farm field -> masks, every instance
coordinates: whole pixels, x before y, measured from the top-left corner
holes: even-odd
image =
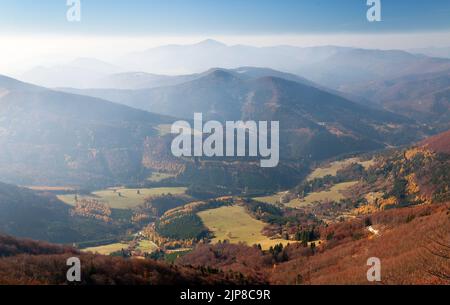
[[[198,215],[202,220],[206,227],[214,233],[215,237],[211,242],[216,243],[219,241],[228,240],[232,243],[245,243],[250,246],[256,244],[261,244],[262,248],[266,250],[275,245],[281,243],[286,245],[289,241],[276,239],[272,240],[261,233],[266,224],[263,222],[253,218],[247,212],[244,207],[235,205],[237,206],[229,206],[200,212]]]
[[[153,242],[149,240],[144,240],[140,241],[136,249],[146,253],[150,253],[156,251],[158,248],[158,246]]]
[[[357,181],[352,181],[354,182],[349,182],[341,183],[334,185],[330,190],[312,193],[302,199],[295,199],[285,205],[294,208],[296,208],[304,206],[311,205],[317,202],[332,201],[338,201],[345,198],[343,192],[347,190],[358,183]]]
[[[88,252],[95,253],[103,255],[109,255],[114,252],[129,249],[130,245],[127,243],[122,243],[114,243],[112,244],[82,249],[83,252]],[[149,240],[141,240],[137,245],[136,250],[138,250],[147,253],[151,253],[157,250],[159,248],[156,244]]]
[[[312,204],[315,202],[330,200],[338,201],[344,198],[342,192],[357,183],[355,182],[349,182],[335,185],[328,191],[318,192],[312,193],[302,200],[298,199],[295,199],[287,203],[283,203],[281,199],[287,192],[281,192],[271,195],[253,198],[253,200],[271,204],[284,204],[290,207],[299,207]],[[354,163],[362,165],[366,170],[375,164],[375,159],[362,161],[358,158],[350,158],[344,160],[332,162],[329,166],[316,168],[306,179],[308,181],[323,178],[327,176],[336,176],[338,171]]]
[[[275,205],[281,203],[281,201],[280,199],[287,193],[285,192],[281,192],[269,196],[257,197],[253,198],[253,200],[265,203],[267,203]]]
[[[193,250],[191,249],[179,249],[181,250],[177,250],[167,251],[164,257],[164,259],[166,262],[173,263],[180,257],[181,257],[191,252]]]
[[[173,178],[177,176],[173,174],[163,173],[161,173],[155,172],[151,174],[151,175],[147,180],[151,182],[160,182],[166,179]]]
[[[161,188],[136,189],[120,188],[111,188],[94,192],[90,195],[78,195],[78,199],[84,199],[97,200],[107,205],[111,208],[118,209],[131,209],[143,204],[148,197],[153,196],[160,196],[166,194],[178,195],[186,193],[187,188],[181,187],[163,187]],[[75,205],[75,194],[71,194],[69,195],[61,195],[57,198],[70,205]]]
[[[55,192],[59,191],[64,192],[69,192],[77,190],[73,187],[67,186],[25,186],[25,188],[36,191],[42,191]]]
[[[310,181],[316,179],[323,178],[329,175],[332,176],[336,176],[338,171],[345,168],[353,163],[357,163],[361,165],[365,168],[367,169],[376,163],[375,162],[374,160],[362,161],[358,158],[350,158],[344,160],[332,162],[326,167],[320,167],[316,169],[307,177],[307,181]]]
[[[125,243],[116,243],[112,244],[102,246],[94,247],[93,247],[82,249],[83,252],[88,252],[95,253],[103,255],[109,255],[114,252],[120,251],[123,249],[128,249],[129,245]]]

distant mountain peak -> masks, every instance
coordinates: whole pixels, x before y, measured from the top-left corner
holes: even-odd
[[[216,40],[211,39],[207,39],[195,44],[198,46],[215,47],[226,47],[227,45],[223,43]]]
[[[204,74],[203,78],[208,79],[212,79],[224,81],[228,81],[233,80],[238,78],[230,71],[226,69],[217,68],[213,68],[204,73]]]
[[[274,85],[289,84],[304,85],[302,84],[285,79],[279,77],[273,76],[267,75],[269,76],[263,76],[255,80],[256,82],[261,83]]]

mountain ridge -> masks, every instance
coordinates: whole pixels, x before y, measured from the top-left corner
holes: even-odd
[[[172,118],[151,113],[95,98],[54,91],[6,78],[0,85],[0,89],[6,90],[8,94],[0,95],[0,142],[2,146],[0,153],[0,169],[3,174],[3,180],[29,186],[36,182],[53,184],[80,183],[85,180],[86,185],[96,180],[112,181],[128,175],[135,175],[140,172],[142,167],[141,160],[144,142],[147,137],[157,134],[158,125],[173,122]]]
[[[250,68],[227,69],[215,68],[202,73],[199,78],[178,85],[138,90],[109,90],[75,91],[105,98],[137,108],[164,114],[169,114],[181,118],[191,120],[195,112],[202,112],[205,120],[277,120],[281,122],[281,129],[290,133],[286,138],[286,145],[290,146],[289,141],[298,141],[297,148],[303,147],[304,151],[299,155],[310,154],[306,151],[317,149],[302,145],[309,141],[314,134],[320,133],[339,147],[347,146],[351,148],[354,139],[365,138],[365,145],[359,145],[357,151],[366,145],[371,149],[384,147],[384,142],[389,142],[394,140],[393,134],[402,134],[401,125],[414,125],[411,120],[389,112],[368,108],[327,91],[321,90],[319,86],[314,88],[311,82],[281,72],[256,68],[250,72],[246,71]],[[415,136],[404,137],[403,143],[413,140]],[[300,153],[294,149],[290,151],[289,156]],[[278,77],[288,75],[291,80]],[[367,136],[361,137],[361,131]],[[391,123],[396,127],[388,127]]]

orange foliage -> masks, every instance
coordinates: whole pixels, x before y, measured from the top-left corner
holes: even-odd
[[[112,221],[110,217],[112,212],[110,208],[106,205],[99,202],[100,201],[94,200],[83,199],[81,200],[77,200],[74,208],[71,212],[71,216],[79,216],[96,219],[108,223]]]

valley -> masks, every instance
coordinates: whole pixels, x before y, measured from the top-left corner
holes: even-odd
[[[281,244],[287,245],[288,241],[280,239],[271,239],[261,233],[266,224],[251,217],[246,211],[244,207],[238,206],[231,206],[211,210],[203,211],[198,214],[205,225],[212,233],[214,237],[211,242],[214,244],[218,242],[227,241],[238,244],[243,243],[250,246],[255,245],[259,245],[263,250],[267,250],[271,247]]]
[[[140,189],[118,188],[110,188],[103,190],[95,191],[90,194],[86,195],[69,194],[63,195],[58,195],[57,198],[67,204],[74,206],[78,200],[96,200],[114,209],[131,209],[143,205],[147,198],[153,196],[164,196],[165,194],[180,195],[185,194],[187,188],[181,187],[169,187],[165,188],[147,188]]]
[[[299,180],[298,186],[269,196],[250,198],[246,195],[218,197],[199,201],[187,195],[188,187],[124,188],[111,188],[84,195],[66,194],[57,196],[63,203],[76,209],[80,203],[93,201],[111,210],[105,214],[109,220],[95,218],[108,222],[116,218],[135,223],[134,228],[130,233],[119,235],[112,242],[102,241],[91,243],[80,243],[83,252],[88,252],[122,257],[151,258],[171,260],[173,255],[180,260],[204,244],[213,246],[223,244],[245,245],[251,247],[255,246],[265,252],[269,252],[299,244],[315,247],[328,244],[327,239],[317,229],[325,224],[334,225],[342,221],[349,222],[359,219],[363,216],[402,207],[420,205],[433,201],[445,201],[446,195],[438,188],[430,198],[428,187],[423,190],[420,186],[424,182],[411,177],[427,177],[410,170],[425,170],[410,162],[418,162],[418,156],[437,162],[443,162],[449,158],[435,154],[446,151],[442,144],[444,135],[440,135],[403,151],[397,150],[387,153],[356,157],[352,156],[336,161],[325,162],[310,171],[303,180]],[[399,162],[402,157],[406,167],[401,174],[397,173],[386,180],[384,168],[391,162]],[[35,191],[60,191],[71,192],[70,188],[39,187]],[[90,206],[94,215],[98,215],[98,206]],[[128,216],[113,211],[127,211]],[[405,196],[409,196],[409,204],[405,204]],[[374,230],[379,231],[380,227],[376,225]],[[80,213],[85,217],[91,214]],[[401,184],[403,180],[407,181],[405,185]],[[170,181],[171,176],[163,181]]]
[[[88,248],[83,249],[83,251],[88,253],[90,252],[95,254],[95,253],[103,255],[110,255],[113,253],[120,251],[125,250],[129,248],[129,244],[123,243],[115,243],[113,244],[106,245],[104,246],[100,246]]]
[[[312,205],[317,203],[330,202],[338,202],[346,198],[344,195],[344,192],[349,190],[351,187],[356,185],[359,181],[353,181],[351,182],[340,183],[331,187],[329,190],[311,193],[305,197],[301,199],[295,199],[287,203],[286,205],[293,208],[298,207]]]
[[[242,66],[205,69],[192,74],[166,75],[145,72],[119,71],[103,64],[106,73],[92,73],[97,79],[77,80],[71,89],[55,69],[42,69],[42,83],[58,85],[51,89],[0,75],[0,235],[0,257],[0,265],[6,271],[13,260],[26,260],[39,271],[43,261],[59,262],[71,252],[97,267],[115,263],[122,272],[111,273],[104,268],[86,277],[93,283],[121,282],[123,274],[139,274],[131,283],[148,282],[150,277],[157,283],[213,283],[282,284],[365,283],[361,269],[368,254],[386,259],[387,283],[442,283],[445,279],[424,272],[422,257],[427,257],[427,270],[447,270],[448,264],[413,245],[438,247],[445,242],[449,227],[450,145],[448,118],[449,60],[415,55],[405,52],[332,47],[320,47],[311,49],[294,49],[313,61],[297,59],[291,68],[280,71],[269,68]],[[273,167],[262,167],[257,153],[270,147],[241,151],[241,155],[225,157],[223,145],[214,144],[214,149],[223,151],[215,156],[174,153],[172,144],[177,135],[171,133],[172,123],[184,120],[189,127],[196,114],[222,128],[226,121],[279,122],[279,154]],[[210,41],[190,47],[201,50],[207,45],[225,51],[233,48]],[[41,278],[45,283],[59,283],[56,269]],[[210,134],[191,136],[190,126],[186,141],[207,141]],[[258,143],[248,127],[245,142]],[[69,65],[96,64],[86,59]],[[0,269],[0,283],[10,276]],[[273,50],[261,48],[258,52],[270,54]],[[290,58],[292,50],[286,49],[283,53]],[[407,255],[404,271],[400,262]],[[418,270],[414,278],[407,270]],[[175,53],[184,53],[182,45]]]
[[[86,1],[78,0],[0,1],[0,290],[16,304],[23,297],[35,300],[107,303],[107,297],[125,305],[142,302],[176,304],[245,304],[336,303],[383,304],[398,297],[400,304],[446,302],[450,281],[450,0],[283,0]]]
[[[252,204],[243,190],[232,197],[215,197],[213,192],[206,201],[196,202],[197,193],[192,193],[192,186],[169,186],[179,180],[181,175],[155,171],[146,181],[156,187],[129,187],[111,187],[94,191],[76,190],[72,187],[30,186],[31,190],[41,193],[54,193],[56,198],[73,210],[68,214],[78,217],[91,219],[116,228],[127,227],[128,233],[123,230],[119,234],[99,239],[88,238],[78,244],[84,251],[108,255],[143,257],[162,257],[169,256],[175,251],[182,251],[183,255],[194,250],[197,244],[227,242],[234,244],[258,245],[262,250],[267,251],[276,247],[303,242],[302,231],[324,223],[332,223],[338,218],[353,219],[365,208],[360,206],[356,209],[351,207],[355,199],[363,198],[365,194],[355,194],[355,187],[359,188],[366,174],[377,162],[375,157],[364,155],[360,157],[353,156],[335,161],[328,161],[304,173],[295,184],[300,185],[301,192],[295,187],[264,197],[254,197]],[[301,229],[293,227],[291,215],[297,215],[299,221],[303,217],[306,221],[299,222]],[[200,162],[207,168],[221,163],[221,161]],[[315,241],[318,237],[306,239],[308,245]],[[198,166],[194,173],[198,175]]]
[[[352,163],[356,163],[362,165],[366,169],[370,168],[371,166],[375,164],[374,160],[369,160],[363,161],[358,158],[350,158],[342,160],[332,162],[328,165],[325,165],[321,167],[316,168],[307,178],[307,180],[312,180],[325,177],[329,175],[332,176],[336,176],[337,172],[352,164]]]

